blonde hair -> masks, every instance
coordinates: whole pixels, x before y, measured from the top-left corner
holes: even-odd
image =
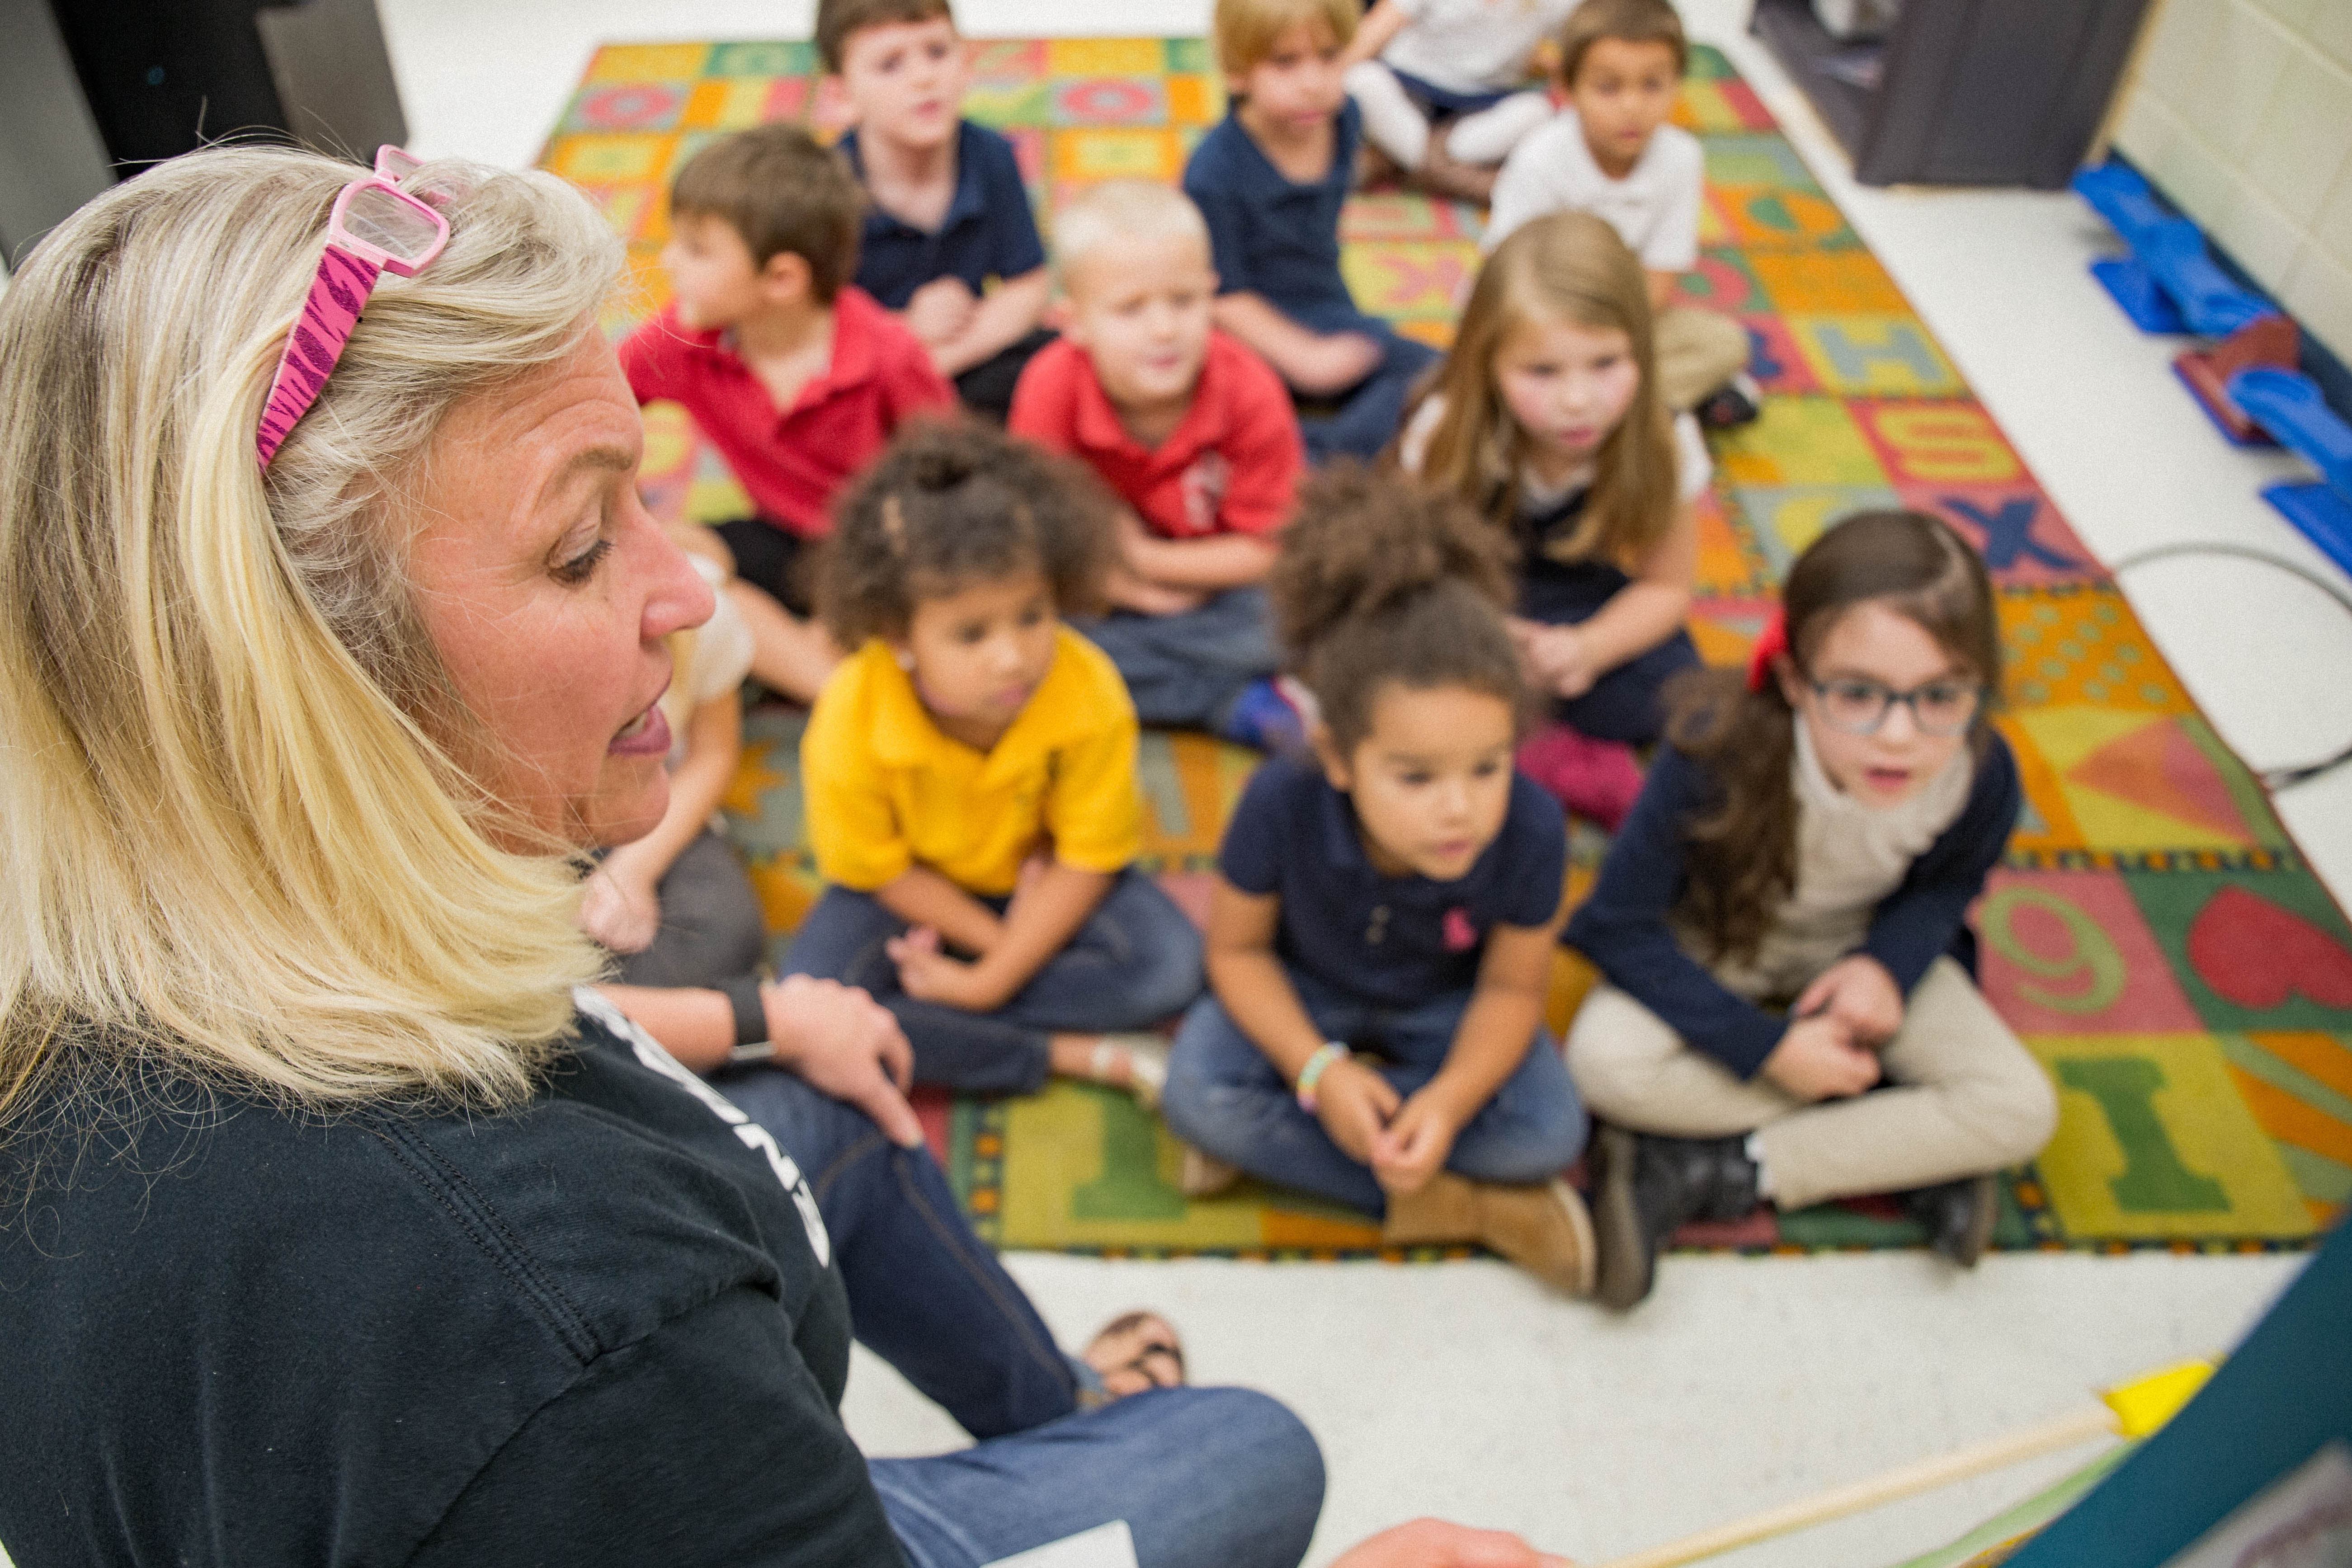
[[[1595,453],[1593,479],[1579,528],[1552,552],[1565,559],[1635,557],[1656,544],[1672,528],[1678,500],[1671,417],[1657,396],[1652,321],[1643,267],[1608,222],[1586,213],[1561,213],[1537,219],[1514,231],[1484,263],[1465,310],[1452,351],[1407,417],[1433,396],[1444,400],[1417,466],[1421,479],[1462,498],[1497,524],[1509,527],[1517,510],[1526,442],[1497,386],[1493,364],[1511,336],[1531,323],[1557,321],[1625,333],[1640,375],[1633,402]]]
[[[485,731],[466,713],[413,603],[404,563],[416,518],[406,499],[453,407],[572,355],[620,272],[620,246],[583,199],[551,176],[430,163],[407,185],[447,193],[448,247],[415,280],[385,277],[321,395],[262,472],[254,433],[286,334],[310,287],[334,195],[359,170],[306,152],[238,148],[163,163],[93,201],[43,241],[0,304],[0,1126],[67,1060],[104,1079],[145,1062],[312,1110],[368,1101],[493,1108],[520,1101],[571,1029],[570,987],[598,972],[599,955],[577,929],[578,876],[559,845],[520,853],[514,818],[478,782]]]
[[[1107,243],[1122,239],[1184,239],[1197,242],[1206,257],[1211,242],[1205,220],[1192,199],[1175,186],[1131,179],[1105,182],[1087,188],[1056,214],[1055,220],[1055,258],[1066,279],[1077,262]]]
[[[1242,76],[1265,58],[1283,34],[1296,26],[1320,23],[1330,30],[1337,44],[1343,47],[1352,40],[1361,14],[1355,0],[1215,0],[1212,26],[1214,47],[1221,71],[1229,79]]]

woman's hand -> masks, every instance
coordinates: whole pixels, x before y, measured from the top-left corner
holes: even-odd
[[[1859,952],[1843,958],[1821,973],[1798,998],[1791,1011],[1800,1016],[1824,1015],[1843,1023],[1858,1043],[1872,1047],[1881,1046],[1900,1031],[1905,1016],[1905,1000],[1893,976],[1878,960]]]
[[[1859,1094],[1874,1085],[1882,1075],[1878,1056],[1856,1042],[1850,1028],[1840,1019],[1824,1015],[1801,1019],[1790,1025],[1760,1069],[1763,1076],[1795,1098],[1809,1102]]]
[[[896,1144],[912,1149],[924,1142],[921,1126],[905,1096],[911,1086],[912,1049],[895,1017],[865,991],[828,979],[794,975],[761,987],[761,1005],[777,1062],[824,1093],[863,1110]]]
[[[659,931],[660,907],[656,883],[635,874],[625,863],[614,865],[615,857],[610,857],[590,875],[582,905],[581,924],[586,934],[606,949],[616,953],[635,953],[650,946]]]
[[[1568,1559],[1538,1552],[1517,1536],[1503,1531],[1481,1531],[1433,1519],[1421,1519],[1392,1528],[1363,1542],[1334,1562],[1330,1568],[1574,1568]]]
[[[1004,1001],[978,965],[950,957],[942,949],[940,935],[934,928],[919,927],[886,942],[886,952],[898,967],[902,990],[916,999],[971,1012],[992,1012]]]
[[[1455,1110],[1424,1088],[1407,1099],[1384,1127],[1373,1136],[1370,1166],[1382,1189],[1392,1194],[1406,1195],[1418,1191],[1443,1167],[1462,1124]]]
[[[1379,1138],[1403,1102],[1394,1088],[1373,1068],[1349,1058],[1329,1062],[1315,1086],[1318,1121],[1342,1151],[1367,1167],[1373,1165]]]

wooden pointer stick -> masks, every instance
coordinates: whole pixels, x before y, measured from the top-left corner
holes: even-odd
[[[2162,1426],[2212,1373],[2211,1363],[2189,1362],[2151,1373],[2103,1394],[2102,1402],[1999,1437],[1914,1463],[1602,1564],[1598,1568],[1674,1568],[1785,1533],[1842,1518],[2104,1436],[2145,1436]]]

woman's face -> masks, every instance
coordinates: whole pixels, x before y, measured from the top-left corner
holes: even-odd
[[[643,442],[637,406],[602,334],[590,331],[570,358],[516,384],[458,405],[445,420],[415,500],[422,523],[411,547],[410,574],[422,616],[461,699],[488,731],[493,755],[472,762],[496,796],[530,826],[583,847],[623,843],[651,830],[667,808],[668,728],[656,707],[672,675],[664,637],[710,616],[714,595],[637,499],[635,478]]]

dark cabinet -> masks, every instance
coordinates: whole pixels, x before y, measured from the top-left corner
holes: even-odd
[[[1757,0],[1750,28],[1783,64],[1853,161],[1863,184],[1927,184],[2063,188],[2075,172],[2098,130],[2149,0],[1907,0],[1884,42],[1858,47],[1832,38],[1805,0]]]

